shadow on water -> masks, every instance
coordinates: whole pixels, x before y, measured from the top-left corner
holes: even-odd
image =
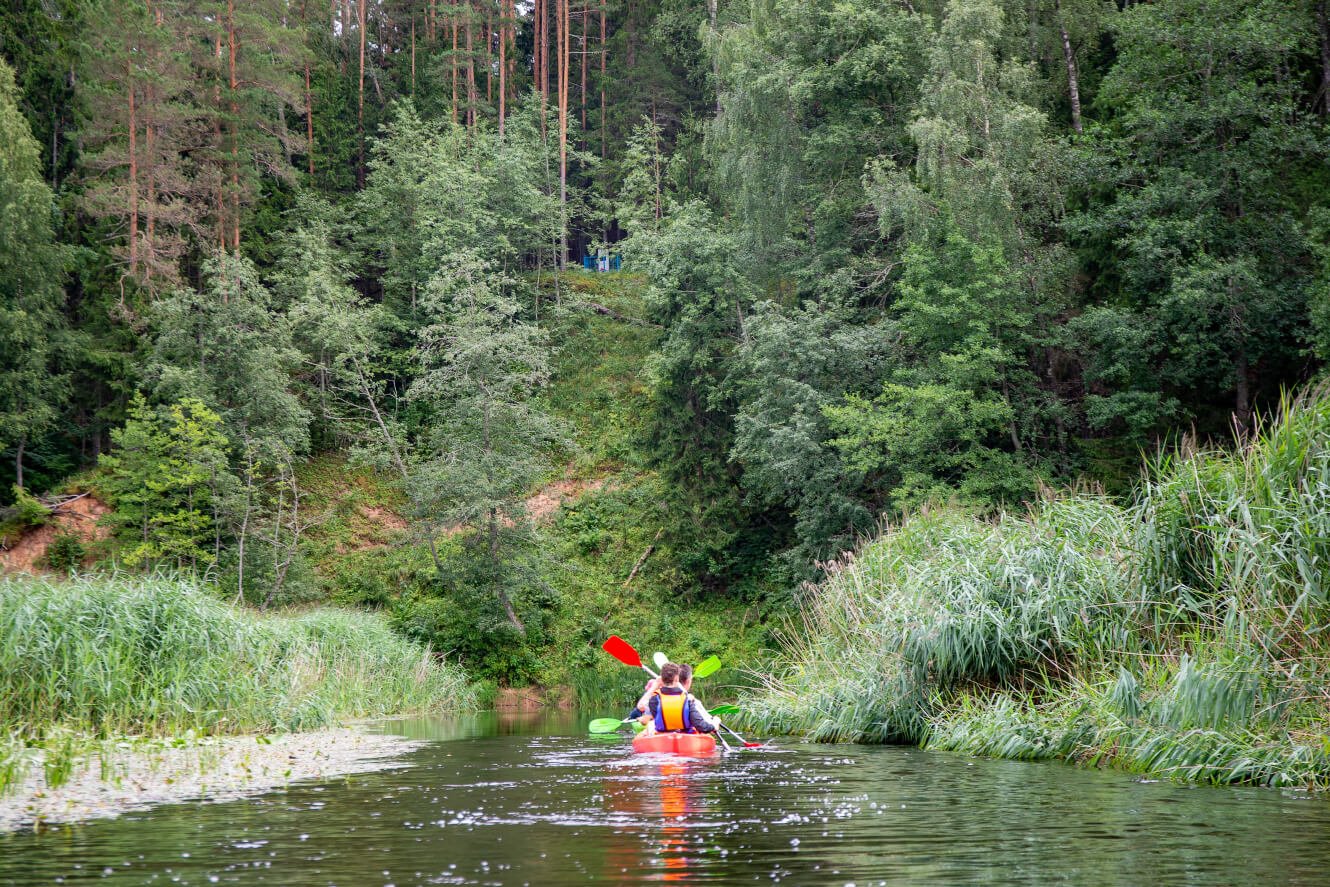
[[[405,768],[290,788],[241,802],[182,804],[38,835],[0,836],[0,884],[121,883],[337,885],[569,885],[596,882],[855,884],[901,883],[1084,884],[1330,884],[1330,800],[1255,789],[1213,789],[1134,781],[1128,776],[1054,766],[978,760],[911,749],[805,745],[791,741],[773,748],[695,759],[631,755],[626,737],[588,738],[582,717],[560,711],[393,721],[380,728],[430,742],[407,757]]]

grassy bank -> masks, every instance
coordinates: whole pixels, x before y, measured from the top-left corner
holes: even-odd
[[[38,743],[69,731],[92,736],[231,733],[313,729],[348,719],[408,711],[445,710],[472,705],[472,693],[460,668],[436,661],[428,651],[397,636],[376,616],[331,610],[272,616],[226,605],[197,586],[171,579],[116,576],[57,582],[26,578],[0,579],[0,728],[19,741]]]
[[[908,743],[1002,757],[1110,764],[1143,774],[1218,783],[1330,787],[1330,696],[1325,689],[1330,657],[1330,573],[1330,397],[1320,390],[1283,410],[1237,453],[1184,452],[1158,462],[1130,506],[1085,493],[1056,497],[1025,513],[982,519],[958,509],[936,508],[888,529],[805,599],[801,624],[786,640],[783,663],[765,691],[745,703],[764,727],[823,739]]]

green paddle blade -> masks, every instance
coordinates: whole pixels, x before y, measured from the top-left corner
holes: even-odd
[[[601,718],[590,721],[589,728],[589,732],[597,734],[610,733],[616,732],[624,724],[620,719],[612,718]]]
[[[663,666],[669,662],[669,659],[666,654],[660,651],[656,651],[653,655],[653,660],[658,669],[663,668]]]
[[[645,725],[637,721],[633,721],[629,723],[634,733],[640,733],[646,729]]]
[[[739,709],[737,706],[728,704],[721,704],[710,709],[710,713],[714,715],[731,715],[739,713]]]
[[[695,667],[693,675],[694,679],[706,677],[718,671],[721,667],[721,662],[718,657],[713,655],[705,659]]]

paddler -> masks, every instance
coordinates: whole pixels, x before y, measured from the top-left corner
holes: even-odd
[[[691,667],[667,662],[661,669],[659,685],[653,689],[639,702],[639,706],[645,704],[647,713],[639,719],[653,732],[713,733],[717,731],[720,721],[709,716],[691,695],[681,680],[681,671],[686,668],[689,683],[691,683]]]

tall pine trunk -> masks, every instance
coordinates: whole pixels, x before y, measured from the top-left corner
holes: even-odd
[[[230,104],[231,118],[230,128],[231,156],[231,248],[235,254],[239,254],[240,232],[239,140],[240,136],[237,65],[237,40],[234,9],[235,5],[234,0],[228,0],[227,11],[227,26]]]
[[[365,58],[366,40],[367,6],[368,0],[357,0],[357,13],[359,32],[359,65],[358,88],[358,115],[357,119],[358,147],[357,182],[358,187],[363,188],[365,183],[365,152],[364,107]]]
[[[581,106],[580,115],[582,144],[585,144],[587,123],[588,60],[589,50],[589,8],[584,7],[582,11],[581,60],[581,83],[580,100]]]
[[[1330,8],[1330,3],[1322,0],[1316,6],[1316,18],[1318,29],[1321,65],[1320,88],[1320,113],[1323,117],[1330,116]]]
[[[308,49],[307,48],[303,61],[305,110],[306,121],[307,167],[309,174],[312,178],[315,172],[314,149],[314,136],[312,102],[311,73]],[[301,17],[302,25],[308,26],[307,9],[308,0],[302,0]]]
[[[599,10],[600,16],[600,80],[601,154],[602,160],[607,158],[607,109],[606,94],[607,72],[607,35],[606,12],[606,0],[600,0]]]
[[[1077,65],[1070,39],[1061,10],[1060,0],[1055,0],[1054,8],[1058,18],[1058,23],[1063,49],[1069,84],[1069,94],[1073,128],[1078,134],[1083,132],[1082,123],[1082,116]]]
[[[499,95],[498,118],[498,132],[500,140],[504,139],[505,131],[506,101],[508,82],[507,70],[508,58],[508,0],[504,0],[500,11],[499,32]]]
[[[452,105],[452,119],[456,124],[459,120],[458,63],[457,58],[459,46],[459,35],[457,18],[455,12],[450,15],[451,39],[451,53],[450,57],[451,71]]]
[[[560,253],[557,264],[559,268],[566,268],[568,249],[567,189],[567,134],[569,87],[569,33],[570,29],[569,0],[557,0],[557,22],[558,46],[557,57],[559,73],[558,82],[559,149],[560,165]]]
[[[130,210],[129,226],[129,268],[131,276],[137,276],[138,266],[139,197],[138,193],[137,136],[138,125],[133,67],[134,60],[131,56],[127,63],[128,131],[129,193]]]
[[[475,56],[473,36],[474,26],[474,6],[469,4],[465,24],[467,95],[467,123],[469,128],[474,128],[476,124],[476,107],[478,96],[475,67]]]

